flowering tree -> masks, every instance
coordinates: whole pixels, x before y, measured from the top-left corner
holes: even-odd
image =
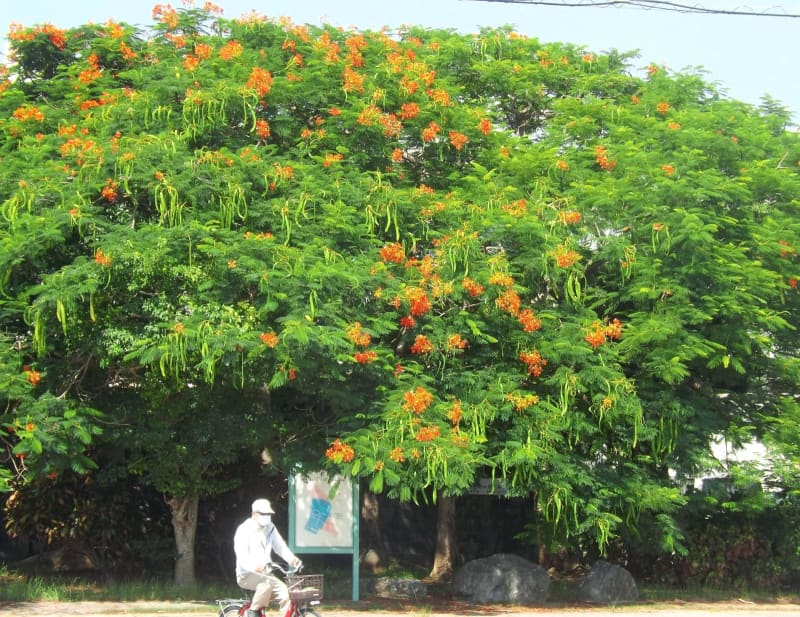
[[[683,500],[667,469],[690,473],[702,465],[711,435],[759,436],[796,408],[797,243],[796,208],[800,146],[780,110],[726,100],[700,78],[649,66],[644,78],[627,73],[632,56],[539,42],[503,28],[468,36],[409,27],[396,33],[317,28],[256,16],[227,21],[210,3],[199,9],[156,6],[151,37],[114,22],[65,31],[49,26],[11,29],[14,63],[0,89],[3,325],[7,340],[1,355],[6,404],[0,431],[10,455],[3,482],[89,469],[100,417],[124,418],[124,429],[106,429],[102,438],[124,442],[131,472],[142,474],[169,498],[176,529],[178,582],[192,579],[191,549],[198,497],[229,487],[219,465],[265,445],[292,446],[286,432],[302,431],[335,468],[369,479],[370,489],[402,499],[449,498],[465,493],[479,477],[494,477],[512,494],[534,496],[539,539],[589,535],[603,548],[622,524],[652,517],[667,549],[680,540],[668,516]],[[287,449],[287,462],[303,461],[303,451]]]

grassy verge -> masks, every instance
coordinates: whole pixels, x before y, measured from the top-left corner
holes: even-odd
[[[242,598],[248,594],[233,584],[202,582],[192,586],[177,588],[168,580],[117,580],[95,581],[73,577],[69,578],[52,575],[39,575],[16,572],[0,565],[0,602],[26,602],[49,601],[61,602],[104,601],[129,602],[140,601],[195,602],[213,605],[216,598]],[[641,604],[655,605],[659,604],[749,602],[756,604],[800,604],[800,594],[778,594],[765,591],[703,587],[681,589],[663,586],[640,586]],[[351,594],[350,572],[325,571],[325,604],[330,607],[348,604]],[[553,581],[550,592],[550,602],[569,604],[575,596],[570,586],[562,581]],[[429,596],[421,600],[422,604],[437,604],[448,601],[448,586],[429,586]],[[363,598],[365,605],[370,603],[368,598]]]

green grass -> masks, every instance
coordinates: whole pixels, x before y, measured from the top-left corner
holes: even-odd
[[[218,583],[200,582],[192,586],[176,588],[169,579],[107,580],[99,581],[86,578],[31,574],[12,570],[5,566],[0,566],[0,602],[60,601],[65,602],[90,601],[109,601],[130,602],[134,601],[199,602],[214,603],[215,599],[247,597],[248,593],[240,588],[232,581],[228,583]],[[324,596],[332,601],[350,599],[352,595],[351,573],[332,570],[323,572],[325,576]]]
[[[170,581],[154,580],[93,581],[88,579],[26,574],[12,571],[5,567],[0,567],[0,602],[61,601],[65,602],[88,601],[212,601],[217,598],[242,597],[246,594],[234,584],[229,585],[201,583],[187,587],[176,588]]]
[[[232,582],[228,584],[203,582],[189,587],[176,588],[171,581],[158,579],[96,581],[74,577],[28,574],[11,570],[0,565],[0,602],[22,602],[55,601],[59,602],[102,601],[132,602],[137,601],[197,602],[200,610],[204,606],[215,606],[215,599],[247,597],[247,593]],[[701,603],[752,602],[756,604],[775,603],[779,604],[800,603],[800,594],[778,594],[759,590],[725,589],[700,586],[682,589],[664,586],[640,585],[640,604]],[[350,600],[352,588],[349,571],[325,570],[325,604],[333,608]],[[573,595],[570,584],[563,581],[552,581],[550,597],[551,602],[569,602]],[[436,604],[437,596],[446,597],[446,586],[429,586],[429,596],[419,607],[424,612],[425,603]],[[399,570],[380,574],[381,576],[414,577],[414,573]],[[361,598],[366,606],[369,598]]]

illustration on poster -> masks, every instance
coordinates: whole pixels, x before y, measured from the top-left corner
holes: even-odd
[[[334,535],[338,535],[338,531],[335,522],[331,516],[332,510],[332,502],[338,489],[338,480],[332,484],[327,492],[324,489],[319,483],[314,483],[312,489],[311,507],[309,515],[304,527],[306,531],[313,534],[317,534],[321,531]]]

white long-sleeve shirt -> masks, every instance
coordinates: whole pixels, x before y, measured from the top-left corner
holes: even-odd
[[[254,519],[248,517],[237,529],[234,536],[234,548],[236,559],[236,576],[238,580],[247,574],[254,572],[259,568],[267,568],[267,573],[272,562],[272,551],[289,564],[297,559],[275,526],[271,523],[265,528],[259,527]]]

